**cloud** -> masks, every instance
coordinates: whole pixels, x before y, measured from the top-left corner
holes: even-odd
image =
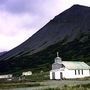
[[[10,13],[0,11],[0,51],[7,50],[9,50],[13,48],[21,43],[27,39],[33,34],[36,32],[36,29],[32,28],[27,28],[27,26],[24,27],[24,24],[30,24],[34,21],[35,17],[32,16],[26,13],[27,14],[20,15],[22,14],[18,15],[13,15]]]
[[[3,50],[7,51],[5,50],[9,50],[17,46],[26,40],[27,40],[31,33],[27,31],[27,33],[24,29],[23,32],[20,32],[16,35],[12,37],[12,36],[1,35],[0,33],[0,48],[1,52]],[[28,36],[28,37],[27,38],[27,36]]]
[[[16,14],[25,13],[40,14],[46,14],[44,13],[48,14],[45,12],[56,10],[57,12],[56,8],[60,6],[60,7],[63,6],[65,7],[64,4],[65,1],[61,0],[56,0],[58,1],[54,0],[1,0],[0,3],[1,4],[3,5],[0,5],[0,7],[2,10],[6,10],[8,12]]]
[[[47,13],[50,14],[55,13],[59,11],[60,12],[64,10],[74,4],[75,4],[90,5],[90,0],[85,1],[87,0],[0,0],[0,7],[1,9],[14,14],[29,13],[34,15],[35,14],[45,15],[44,14],[46,15]]]
[[[39,10],[41,9],[36,7],[40,6],[40,3],[42,6],[41,1],[43,0],[38,0],[36,3],[36,0],[6,0],[8,1],[4,0],[1,0],[0,3],[1,5],[2,3],[1,7],[0,5],[1,9],[8,11],[8,12],[16,14],[24,13],[28,12],[26,13],[33,13],[34,12],[35,13]],[[37,9],[38,9],[38,10],[37,11]]]
[[[13,16],[12,14],[4,12],[2,12],[4,13],[0,12],[0,49],[1,51],[5,50],[9,50],[15,47],[20,44],[26,40],[33,34],[34,34],[36,30],[33,28],[25,28],[27,27],[23,28],[22,26],[22,23],[27,21],[28,19],[30,24],[31,22],[32,24],[33,19],[29,16],[31,15],[26,14],[22,15],[15,16],[17,15]]]
[[[34,17],[31,16],[27,14],[21,15],[13,15],[9,13],[4,12],[0,12],[0,35],[1,33],[5,35],[10,35],[14,33],[14,34],[17,33],[18,29],[21,29],[19,31],[23,30],[20,28],[20,26],[22,23],[23,22],[29,21],[29,23],[32,23]]]

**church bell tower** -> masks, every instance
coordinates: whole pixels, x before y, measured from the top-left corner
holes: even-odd
[[[62,60],[59,56],[59,52],[57,52],[57,57],[55,59],[55,63],[57,63],[62,64]]]

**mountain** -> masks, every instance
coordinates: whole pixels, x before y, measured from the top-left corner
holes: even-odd
[[[6,53],[8,51],[2,51],[4,52],[0,52],[0,56]]]
[[[55,59],[56,52],[58,51],[60,52],[60,56],[63,57],[63,60],[74,60],[89,61],[90,57],[90,20],[90,7],[83,6],[79,5],[75,5],[60,14],[53,19],[42,28],[36,33],[26,41],[17,47],[4,54],[0,57],[0,72],[14,72],[20,70],[28,69],[35,70],[33,69],[42,70],[49,70],[50,68],[51,62],[52,64],[54,57]]]

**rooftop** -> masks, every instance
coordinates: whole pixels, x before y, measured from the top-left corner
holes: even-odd
[[[90,69],[90,66],[83,62],[77,61],[62,61],[62,64],[68,69],[86,69],[84,70],[89,69]]]

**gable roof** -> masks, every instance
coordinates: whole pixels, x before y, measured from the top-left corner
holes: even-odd
[[[86,63],[78,61],[62,61],[62,64],[68,69],[86,69],[84,70],[90,69],[90,65],[89,67]]]

